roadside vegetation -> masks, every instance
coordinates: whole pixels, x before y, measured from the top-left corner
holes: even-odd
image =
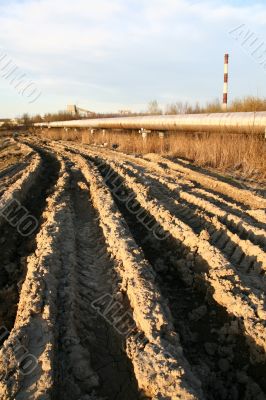
[[[80,141],[84,143],[100,145],[107,147],[115,146],[120,151],[141,154],[154,152],[173,158],[181,158],[205,168],[211,168],[241,176],[250,180],[266,179],[266,141],[263,134],[245,134],[241,131],[237,132],[178,132],[166,134],[164,139],[160,139],[157,133],[149,134],[145,141],[137,131],[119,132],[107,132],[103,135],[101,130],[92,134],[87,130],[75,130],[51,129],[42,131],[41,135],[56,140],[67,140]],[[199,103],[192,105],[187,102],[177,102],[169,104],[163,109],[155,99],[148,104],[146,111],[138,114],[129,113],[130,116],[139,115],[169,115],[224,112],[218,99],[200,107]],[[266,111],[266,98],[248,96],[242,99],[236,99],[231,102],[228,108],[228,112],[247,112]],[[24,126],[28,129],[36,122],[49,122],[83,118],[79,115],[62,111],[54,114],[50,113],[43,116],[38,115],[34,117],[24,114],[21,119]],[[120,114],[95,114],[91,118],[116,117]]]
[[[119,151],[131,154],[137,154],[158,153],[171,158],[181,158],[201,167],[214,169],[237,176],[242,177],[246,180],[257,181],[266,180],[266,141],[262,135],[254,135],[230,133],[219,133],[215,132],[209,133],[201,133],[177,132],[165,135],[163,139],[158,137],[158,133],[149,134],[147,138],[143,139],[139,132],[106,132],[104,135],[101,130],[97,132],[91,133],[87,130],[81,130],[45,129],[39,134],[44,137],[54,140],[64,140],[81,142],[87,144],[99,145],[110,148],[115,148]]]
[[[241,99],[234,99],[228,106],[227,112],[222,107],[221,102],[217,99],[207,103],[203,107],[197,101],[193,106],[188,102],[184,102],[178,101],[167,105],[164,111],[164,114],[169,115],[184,114],[207,113],[237,112],[251,112],[266,111],[266,99],[252,96],[248,96]],[[157,110],[161,114],[163,113],[160,107],[157,102]],[[152,105],[153,104],[153,108],[156,101],[149,103]]]

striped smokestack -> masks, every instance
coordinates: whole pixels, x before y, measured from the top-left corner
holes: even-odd
[[[225,54],[224,59],[224,81],[223,98],[223,109],[226,110],[227,110],[228,96],[228,70],[229,54]]]

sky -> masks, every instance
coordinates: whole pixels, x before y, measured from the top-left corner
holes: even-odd
[[[15,117],[27,112],[32,115],[38,113],[53,112],[66,109],[67,104],[75,104],[82,108],[98,112],[112,112],[122,109],[129,109],[133,111],[145,111],[150,100],[156,99],[162,107],[176,101],[183,101],[204,103],[223,96],[223,63],[224,53],[230,53],[229,76],[229,100],[247,95],[266,96],[266,70],[249,48],[243,44],[244,32],[251,32],[263,51],[265,41],[265,61],[266,57],[266,1],[224,0],[85,0],[0,0],[0,117]],[[18,76],[23,76],[25,87],[18,85]],[[235,39],[242,28],[242,39]],[[15,72],[10,74],[14,66]]]

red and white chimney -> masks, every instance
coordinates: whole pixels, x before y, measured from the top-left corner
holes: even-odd
[[[227,110],[228,98],[228,68],[229,58],[229,54],[225,54],[224,59],[224,80],[223,97],[223,102],[222,106],[225,111]]]

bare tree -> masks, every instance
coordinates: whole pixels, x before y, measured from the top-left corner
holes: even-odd
[[[176,101],[177,102],[173,103],[167,105],[165,110],[165,114],[170,115],[183,114],[187,114],[190,110],[191,107],[189,106],[188,102]]]
[[[160,109],[157,101],[155,100],[151,101],[150,101],[148,105],[148,113],[154,115],[158,115],[162,114],[162,110]]]
[[[26,113],[24,113],[21,118],[22,124],[23,124],[25,128],[29,128],[32,124],[32,122],[30,116]]]

